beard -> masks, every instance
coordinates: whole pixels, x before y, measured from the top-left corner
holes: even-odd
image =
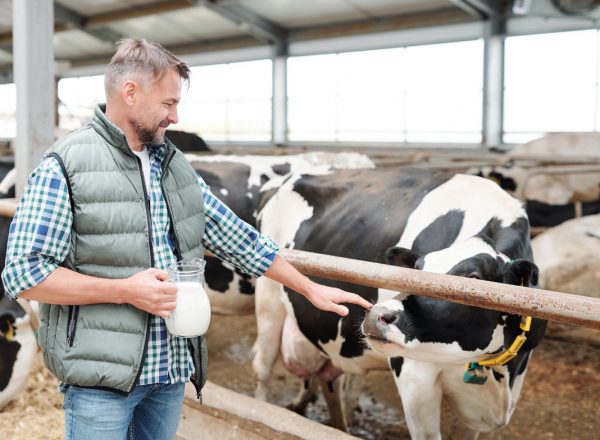
[[[155,128],[149,128],[136,119],[130,118],[129,121],[130,124],[133,128],[140,142],[144,145],[148,147],[158,146],[164,144],[164,135],[159,134],[159,130],[162,123],[157,125]]]

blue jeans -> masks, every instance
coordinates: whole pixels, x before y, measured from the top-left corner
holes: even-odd
[[[135,386],[129,395],[123,395],[110,391],[64,385],[60,388],[64,393],[65,433],[65,440],[164,440],[174,439],[178,425],[184,394],[184,382],[175,384],[159,384]]]

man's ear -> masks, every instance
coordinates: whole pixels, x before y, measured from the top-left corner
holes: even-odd
[[[404,248],[400,247],[391,247],[386,250],[385,255],[386,263],[391,265],[408,268],[414,268],[415,262],[419,259],[421,255],[409,249]]]
[[[503,284],[521,285],[527,287],[537,286],[538,282],[539,269],[535,264],[527,260],[519,259],[512,262],[505,264],[503,271]]]
[[[136,96],[135,96],[138,91],[139,87],[137,83],[131,80],[126,80],[128,81],[123,82],[121,86],[121,96],[127,105],[133,105],[135,102]]]

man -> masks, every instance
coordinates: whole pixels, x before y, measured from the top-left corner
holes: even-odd
[[[91,123],[56,142],[33,172],[11,225],[6,266],[1,278],[9,295],[40,301],[40,341],[46,366],[59,378],[64,395],[66,438],[118,439],[129,438],[173,439],[183,399],[184,383],[191,379],[199,393],[206,376],[206,348],[203,338],[182,338],[169,335],[163,320],[176,305],[176,286],[167,279],[166,268],[180,259],[202,257],[205,249],[257,277],[263,274],[305,295],[315,306],[344,316],[349,310],[339,303],[354,303],[366,308],[371,305],[356,295],[314,283],[277,255],[277,246],[234,215],[210,191],[181,154],[164,136],[165,129],[176,122],[182,81],[189,81],[189,67],[159,45],[138,39],[123,40],[105,72],[106,107],[98,106]]]

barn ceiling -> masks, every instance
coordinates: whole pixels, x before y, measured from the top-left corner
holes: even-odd
[[[54,0],[55,31],[53,43],[55,59],[74,67],[95,64],[105,64],[114,49],[114,43],[124,36],[138,36],[158,42],[179,55],[192,53],[257,46],[272,45],[281,53],[285,53],[287,45],[293,42],[453,23],[463,23],[508,16],[516,8],[534,14],[541,4],[555,9],[563,5],[563,14],[570,4],[586,4],[590,11],[599,3],[594,0],[427,0]],[[0,69],[10,69],[12,60],[12,0],[0,0]]]

